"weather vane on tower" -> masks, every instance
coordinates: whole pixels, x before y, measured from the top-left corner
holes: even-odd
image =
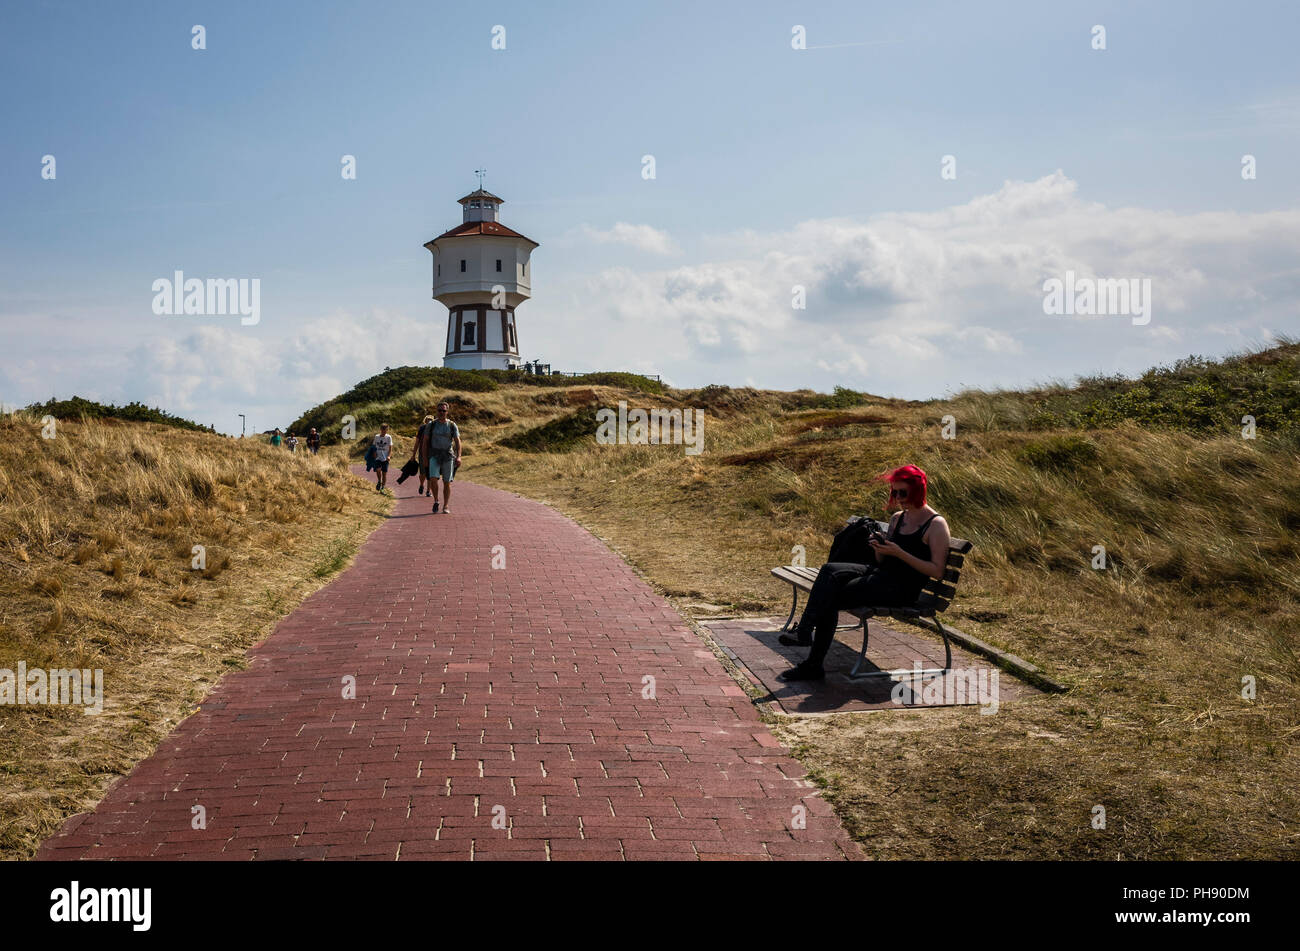
[[[475,169],[475,173],[478,178],[479,189],[481,190],[483,187],[483,180],[486,172],[485,168]]]

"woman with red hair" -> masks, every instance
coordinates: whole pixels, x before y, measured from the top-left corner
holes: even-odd
[[[946,521],[927,503],[927,478],[924,470],[908,464],[876,477],[890,485],[889,508],[897,507],[901,510],[892,517],[887,534],[871,541],[875,564],[868,565],[834,562],[823,565],[812,588],[803,614],[793,635],[781,635],[779,639],[785,645],[812,645],[807,659],[779,676],[786,681],[823,679],[823,660],[831,645],[841,609],[865,606],[909,606],[915,603],[928,578],[942,578],[946,565],[950,535]]]

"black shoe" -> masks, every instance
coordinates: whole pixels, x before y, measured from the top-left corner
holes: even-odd
[[[438,513],[439,509],[439,501],[434,501],[432,508],[432,513]]]
[[[812,666],[806,661],[778,675],[778,678],[785,681],[812,681],[824,679],[824,670],[819,666]]]
[[[779,643],[786,646],[810,646],[812,642],[812,635],[803,634],[796,630],[795,632],[781,634],[778,638]]]

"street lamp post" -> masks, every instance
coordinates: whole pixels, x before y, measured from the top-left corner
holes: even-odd
[[[241,419],[241,438],[244,438],[246,431],[246,418],[245,414],[238,414]]]

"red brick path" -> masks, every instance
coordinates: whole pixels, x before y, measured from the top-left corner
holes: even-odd
[[[204,703],[90,813],[74,817],[40,848],[39,858],[297,858],[454,859],[858,858],[860,853],[803,773],[759,721],[753,706],[677,613],[601,542],[552,509],[505,492],[458,481],[451,515],[432,515],[412,480],[399,488],[394,516],[367,539],[353,566],[308,599],[249,653],[249,668],[226,676]],[[194,805],[206,809],[206,829],[191,828]],[[345,674],[356,678],[356,699],[342,697]],[[504,546],[505,569],[492,568],[493,547]],[[646,676],[655,678],[655,699],[642,698]]]

